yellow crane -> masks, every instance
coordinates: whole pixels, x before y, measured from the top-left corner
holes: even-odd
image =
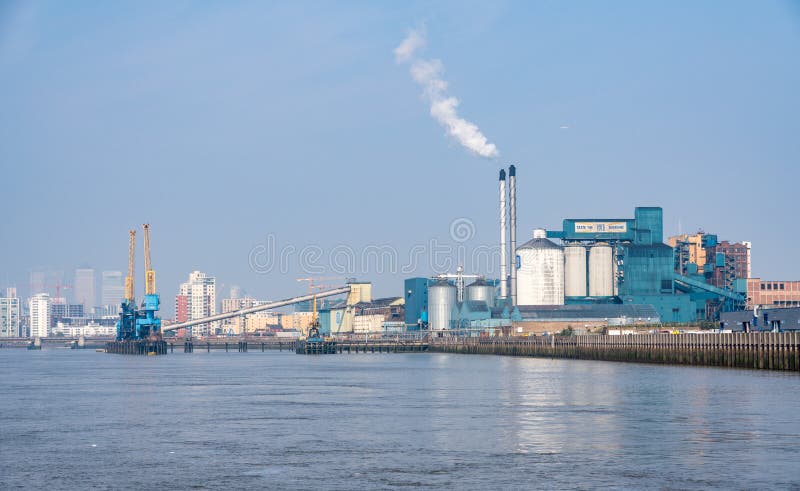
[[[150,228],[149,224],[143,224],[144,237],[145,273],[145,295],[151,295],[156,293],[155,276],[155,272],[151,266],[150,243]]]
[[[309,288],[309,293],[313,295],[312,319],[311,326],[317,326],[317,300],[315,290],[321,288],[325,287],[321,285],[315,285],[313,281],[326,280],[332,280],[345,279],[341,277],[308,277],[306,278],[297,278],[297,282],[304,281],[308,282]]]
[[[135,291],[134,288],[134,268],[135,246],[135,238],[136,230],[129,230],[129,243],[128,266],[128,274],[125,280],[125,285],[126,299],[130,304],[134,304]]]

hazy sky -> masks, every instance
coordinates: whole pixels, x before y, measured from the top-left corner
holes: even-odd
[[[774,279],[800,279],[798,198],[800,143],[800,9],[797,2],[764,1],[596,2],[177,2],[5,2],[0,3],[0,166],[2,171],[2,240],[0,244],[0,285],[17,284],[24,293],[29,271],[38,267],[70,271],[83,263],[98,269],[126,269],[128,228],[152,225],[153,261],[169,315],[178,284],[195,268],[216,276],[223,294],[232,283],[261,298],[282,298],[304,291],[302,262],[319,267],[322,276],[351,276],[374,281],[377,295],[402,295],[402,277],[431,274],[430,249],[445,245],[462,246],[468,255],[497,241],[497,162],[477,157],[462,148],[431,116],[426,96],[392,52],[412,29],[424,28],[429,43],[420,56],[441,60],[449,93],[459,98],[458,115],[476,124],[499,152],[502,163],[518,163],[519,234],[523,242],[537,226],[558,230],[566,217],[632,217],[636,205],[663,206],[666,234],[704,230],[733,241],[753,241],[753,275]],[[394,273],[385,258],[390,247],[397,251],[400,269],[416,256],[419,264]],[[272,242],[286,257],[286,269],[267,264]],[[143,287],[140,244],[137,287]],[[377,254],[383,256],[383,274],[375,266]],[[450,237],[466,230],[465,242]]]

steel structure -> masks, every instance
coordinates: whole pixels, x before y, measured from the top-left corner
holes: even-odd
[[[135,298],[135,230],[129,230],[128,274],[125,280],[126,295],[121,305],[120,317],[117,322],[116,335],[117,341],[137,341],[146,340],[155,341],[161,339],[161,320],[156,314],[160,306],[160,297],[155,291],[155,272],[152,268],[150,252],[150,229],[149,224],[143,224],[144,238],[145,273],[145,293],[141,306],[137,310]]]
[[[312,300],[315,298],[323,298],[336,295],[349,293],[351,289],[350,285],[334,289],[318,292],[311,294],[289,298],[284,300],[268,303],[257,306],[216,315],[176,324],[169,325],[162,328],[162,332],[173,331],[179,329],[191,327],[195,325],[222,320],[239,316],[245,316],[254,313]]]

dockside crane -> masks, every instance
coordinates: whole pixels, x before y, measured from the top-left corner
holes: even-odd
[[[136,330],[137,339],[149,339],[153,340],[161,338],[161,319],[156,317],[156,313],[159,309],[160,303],[160,297],[155,291],[155,271],[152,269],[150,251],[150,228],[149,224],[143,224],[144,240],[145,272],[145,293],[140,310],[137,315]]]
[[[129,230],[129,237],[128,266],[128,273],[125,279],[125,297],[121,303],[120,312],[120,316],[116,326],[116,337],[118,341],[135,339],[136,323],[135,284],[134,276],[135,242],[136,230]]]
[[[117,341],[138,340],[161,340],[161,319],[156,316],[160,303],[159,295],[155,291],[155,272],[152,268],[150,257],[150,224],[143,224],[144,236],[145,270],[145,293],[140,308],[137,309],[135,298],[135,230],[129,230],[128,274],[125,280],[125,298],[121,305],[120,317],[117,323]]]

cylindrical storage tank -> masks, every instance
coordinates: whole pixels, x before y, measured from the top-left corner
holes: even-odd
[[[591,247],[589,254],[589,296],[595,297],[610,296],[614,295],[613,250],[609,244],[603,243],[599,243]]]
[[[483,279],[478,279],[466,287],[466,300],[485,302],[489,308],[494,307],[495,293],[495,287],[489,284]]]
[[[565,296],[570,297],[585,297],[587,294],[587,259],[586,248],[582,245],[568,245],[564,248],[565,260]]]
[[[428,310],[429,330],[442,330],[451,328],[452,312],[457,300],[457,288],[446,280],[438,280],[428,288]]]
[[[535,229],[534,238],[518,248],[516,252],[519,263],[517,274],[517,305],[564,305],[564,251],[560,246],[547,239],[544,229]]]

